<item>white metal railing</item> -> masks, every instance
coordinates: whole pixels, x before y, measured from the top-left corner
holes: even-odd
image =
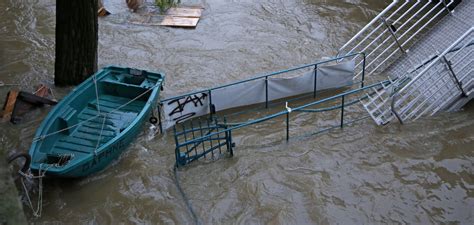
[[[444,109],[456,99],[463,95],[468,95],[472,92],[474,76],[474,46],[471,44],[474,43],[474,27],[471,27],[460,37],[444,51],[440,54],[428,65],[397,92],[399,96],[395,101],[394,107],[399,114],[402,120],[415,120],[428,113],[432,115]],[[452,50],[458,46],[462,46],[455,51]]]
[[[338,55],[343,55],[355,52],[365,52],[367,61],[366,68],[366,76],[373,74],[389,65],[389,62],[402,54],[406,53],[416,40],[420,33],[425,30],[431,24],[436,21],[449,12],[449,8],[454,2],[454,0],[441,1],[425,0],[407,0],[403,1],[395,0],[390,4],[379,14],[338,50]],[[358,71],[353,78],[356,79],[360,77],[362,71]],[[361,64],[363,59],[357,58],[356,64]]]

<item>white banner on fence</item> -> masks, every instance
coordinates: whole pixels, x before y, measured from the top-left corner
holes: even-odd
[[[209,92],[204,92],[187,96],[177,99],[163,102],[163,109],[164,113],[163,126],[166,130],[175,124],[191,118],[202,116],[210,113],[210,98],[217,111],[260,103],[266,102],[266,95],[265,78],[255,80],[246,82],[218,89],[212,90],[209,97]],[[269,101],[312,92],[314,91],[314,81],[315,73],[314,70],[301,75],[289,78],[282,78],[268,77],[268,97]],[[318,66],[317,71],[317,91],[324,90],[352,85],[354,73],[354,60],[329,66]]]

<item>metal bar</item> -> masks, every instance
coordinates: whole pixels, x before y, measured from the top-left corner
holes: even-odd
[[[325,107],[327,108],[310,109],[306,109],[292,110],[294,111],[310,113],[316,113],[330,111],[341,108],[343,106],[341,105],[335,105],[337,106]],[[353,105],[359,102],[360,102],[361,99],[356,99],[358,100],[354,100],[348,103],[345,103],[344,105],[345,107]],[[362,99],[368,98],[367,97],[367,96],[363,98]]]
[[[446,0],[439,0],[442,1],[443,5],[446,10],[447,12],[448,10],[448,13],[452,15],[452,12],[449,8],[446,2],[444,1]]]
[[[229,131],[225,132],[225,136],[227,151],[230,151],[229,139],[229,135],[228,132]],[[224,124],[227,124],[227,121],[225,115],[223,120],[224,122]],[[227,126],[223,127],[226,129],[227,129]]]
[[[211,150],[213,147],[213,141],[208,139],[210,144]],[[214,153],[215,152],[211,151],[211,156],[213,160],[214,158]],[[207,126],[209,127],[210,126],[209,121],[208,119],[207,121]],[[214,135],[212,134],[209,136],[211,137]],[[217,131],[217,134],[219,134],[219,131]]]
[[[200,143],[202,143],[202,141],[198,141],[194,144],[195,145],[188,150],[190,151],[186,151],[186,154],[188,154],[197,149]],[[205,140],[203,141],[216,141],[225,140],[225,138],[209,138]],[[197,155],[199,154],[194,154]]]
[[[184,132],[183,137],[184,135],[184,141],[187,142],[187,137],[185,128],[184,124],[181,124],[181,126]],[[189,150],[189,147],[186,143],[186,146],[185,146],[188,154]],[[190,156],[187,154],[186,154],[186,155]]]
[[[193,140],[195,139],[195,135],[193,122],[191,119],[190,123],[191,123],[192,136]],[[195,151],[195,155],[199,154],[197,152],[197,148],[195,148],[193,147]]]
[[[400,44],[400,43],[396,35],[389,24],[387,23],[386,19],[382,17],[383,18],[381,18],[383,22],[386,27],[387,31],[388,30],[392,37],[395,41],[397,45],[401,52],[406,53],[406,52]]]
[[[367,54],[363,53],[363,60],[362,71],[361,84],[361,88],[365,87],[364,86],[365,77],[366,61],[366,55]]]
[[[201,138],[204,136],[203,133],[202,124],[200,119],[199,121],[199,126],[200,130]],[[201,143],[202,147],[204,153],[205,151],[205,143],[203,138]]]
[[[219,154],[223,154],[222,153],[220,145],[221,144],[220,133],[218,133],[217,136],[217,140],[219,147]],[[215,121],[214,119],[215,124],[218,124],[217,121],[216,117],[215,119],[214,117]],[[218,125],[217,131],[219,131],[219,127]]]
[[[216,149],[220,147],[216,145],[217,146],[212,147],[208,150],[207,151],[195,156],[191,157],[189,157],[188,162],[189,163],[194,161],[197,160],[202,157],[206,158],[206,154],[210,152],[212,152]],[[222,143],[223,146],[226,143]]]
[[[229,138],[230,144],[229,142],[230,148],[230,155],[233,156],[233,149],[234,145],[232,141],[232,130],[227,131],[229,132]]]
[[[314,67],[314,87],[313,94],[313,98],[316,98],[317,86],[317,70],[318,66],[316,64]]]
[[[211,90],[208,91],[209,99],[209,109],[210,119],[212,119],[214,111],[213,108],[212,99],[212,95]],[[209,126],[209,123],[208,124]]]
[[[286,117],[286,141],[290,140],[289,139],[289,114],[291,113],[287,112]]]
[[[462,86],[462,84],[458,79],[455,73],[454,72],[450,61],[447,60],[445,56],[442,56],[443,59],[445,64],[447,65],[447,67],[455,81],[456,86],[457,85],[461,92],[463,97],[467,97],[467,95]]]
[[[157,106],[158,113],[159,125],[160,133],[163,133],[163,129],[161,115],[161,103],[158,103]]]
[[[401,124],[403,125],[404,123],[402,119],[398,113],[395,108],[396,96],[398,96],[398,95],[397,91],[394,95],[392,95],[391,107],[391,111],[395,116],[400,123]]]
[[[344,94],[341,98],[341,122],[340,127],[343,128],[344,122],[344,108],[345,96]]]
[[[173,130],[175,135],[174,134],[175,143],[176,147],[175,145],[175,156],[176,164],[177,168],[179,166],[181,161],[179,160],[180,156],[180,149],[179,145],[178,136],[176,134],[176,126],[173,126]]]
[[[268,76],[266,76],[265,79],[265,108],[268,108],[268,98],[269,100],[268,95]]]

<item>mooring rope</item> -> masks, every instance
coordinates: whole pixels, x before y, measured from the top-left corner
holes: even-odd
[[[94,84],[95,90],[96,99],[97,103],[97,107],[98,115],[102,114],[101,113],[100,106],[99,97],[97,83],[96,74],[94,74],[93,77]]]
[[[38,176],[35,176],[29,172],[25,173],[20,170],[19,173],[21,176],[21,183],[25,193],[28,203],[28,205],[32,211],[33,215],[36,217],[41,217],[42,211],[43,188],[43,178],[50,167],[55,166],[54,164],[52,165],[48,165],[43,171],[42,166],[44,164],[40,164],[39,170],[38,172]],[[25,179],[38,179],[38,199],[36,209],[34,207],[32,201],[28,192],[28,189],[25,184]]]
[[[196,214],[193,209],[193,208],[181,186],[179,182],[179,178],[177,173],[177,165],[175,165],[173,169],[174,173],[174,178],[176,186],[182,197],[185,203],[187,208],[194,220],[194,222],[196,225],[200,225],[201,224]]]

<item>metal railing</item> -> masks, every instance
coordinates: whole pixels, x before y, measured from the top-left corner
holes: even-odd
[[[402,120],[415,120],[428,113],[432,115],[444,109],[457,98],[472,94],[474,75],[474,47],[471,42],[474,42],[474,28],[473,26],[460,37],[444,51],[440,54],[434,60],[397,92],[399,96],[395,101],[394,108],[400,115]]]
[[[435,1],[429,0],[409,0],[401,1],[395,0],[346,43],[340,48],[337,55],[349,54],[353,52],[367,52],[366,77],[384,69],[390,64],[389,61],[394,60],[401,55],[406,53],[414,43],[421,32],[434,22],[440,19],[444,15],[450,12],[450,6],[454,5],[454,0],[448,0],[448,3],[444,0]],[[360,71],[354,77],[355,80],[361,76]],[[362,63],[359,58],[355,65],[358,65]]]
[[[240,123],[227,123],[225,116],[222,124],[217,122],[214,118],[210,121],[216,121],[214,124],[205,123],[203,128],[201,121],[196,122],[190,121],[187,123],[191,124],[191,128],[186,128],[186,125],[182,124],[175,125],[174,130],[176,147],[175,150],[177,165],[185,165],[190,162],[194,161],[211,154],[214,159],[214,150],[218,150],[221,154],[221,147],[226,147],[227,151],[233,155],[232,131],[240,129],[271,120],[283,117],[285,121],[285,141],[290,139],[291,114],[296,112],[305,113],[319,113],[337,110],[340,110],[340,119],[338,123],[315,131],[310,134],[318,134],[336,128],[342,128],[347,125],[370,117],[366,115],[351,120],[345,119],[346,115],[345,109],[350,106],[355,105],[364,99],[367,91],[371,91],[374,88],[381,88],[389,83],[389,81],[382,82],[373,84],[353,90],[348,91],[326,98],[296,107],[292,108],[287,106],[285,110],[263,117]],[[330,103],[337,103],[332,106],[325,106]],[[323,105],[325,107],[314,108]],[[201,151],[198,147],[202,147]],[[206,147],[204,143],[208,144]],[[199,126],[194,125],[199,124]]]
[[[293,72],[297,72],[307,69],[314,71],[314,84],[313,92],[305,95],[302,97],[314,96],[312,97],[316,99],[318,90],[317,87],[317,75],[318,67],[326,64],[337,63],[346,60],[352,60],[357,57],[361,59],[361,63],[357,66],[361,72],[361,80],[357,82],[354,82],[354,84],[360,84],[360,87],[364,87],[365,77],[365,53],[361,52],[357,52],[321,61],[292,68],[285,70],[270,73],[261,75],[248,79],[216,87],[201,90],[188,93],[181,95],[168,98],[161,100],[158,106],[158,113],[160,113],[160,108],[164,102],[180,99],[185,97],[202,93],[206,93],[209,97],[210,117],[217,112],[211,108],[213,107],[212,96],[212,92],[219,89],[253,81],[258,80],[265,80],[265,98],[264,107],[268,109],[270,101],[268,86],[268,78],[283,75]],[[160,130],[163,131],[161,114],[158,115]]]

